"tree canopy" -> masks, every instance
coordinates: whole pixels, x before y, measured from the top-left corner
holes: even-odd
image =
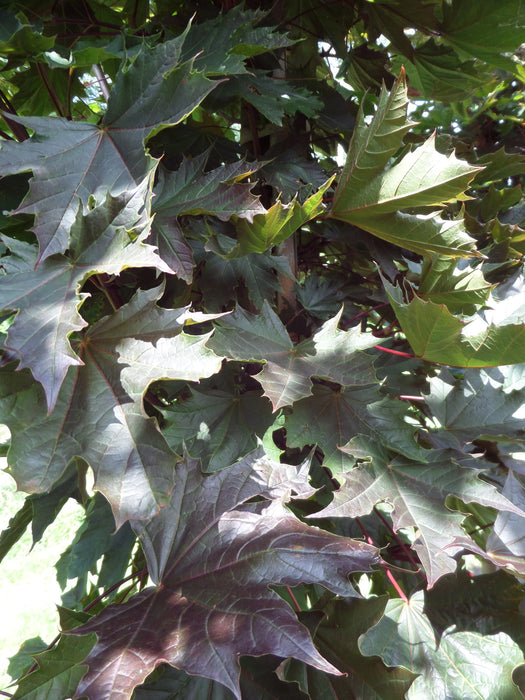
[[[0,537],[0,560],[30,526],[36,543],[70,498],[84,505],[85,518],[55,567],[62,590],[60,636],[31,658],[22,650],[14,660],[14,699],[230,700],[517,699],[525,695],[525,280],[524,118],[525,114],[525,7],[520,0],[298,0],[269,2],[132,0],[6,0],[0,10],[0,422],[9,428],[8,471],[28,498]]]

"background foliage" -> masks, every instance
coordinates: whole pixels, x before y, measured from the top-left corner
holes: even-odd
[[[2,558],[30,526],[36,543],[70,498],[84,505],[85,518],[55,567],[62,590],[60,636],[32,659],[23,650],[12,662],[14,698],[312,698],[518,698],[524,695],[525,505],[524,426],[525,354],[523,147],[525,11],[520,0],[374,0],[265,2],[11,1],[0,9],[1,336],[0,421],[9,427],[8,470],[28,499],[0,538]]]

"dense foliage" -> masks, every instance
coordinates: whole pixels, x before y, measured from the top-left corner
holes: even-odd
[[[0,538],[1,558],[30,525],[36,543],[70,497],[85,506],[85,520],[55,567],[62,588],[61,635],[32,659],[22,651],[12,662],[17,699],[283,699],[520,698],[525,690],[525,347],[523,146],[525,9],[520,0],[297,0],[268,2],[132,0],[11,0],[0,8],[1,344],[0,421],[9,427],[8,469],[28,500]]]

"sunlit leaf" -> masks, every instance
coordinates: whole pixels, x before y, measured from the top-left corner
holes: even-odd
[[[275,409],[293,402],[310,394],[312,389],[311,376],[324,376],[347,386],[360,386],[376,383],[371,356],[363,352],[376,342],[357,328],[342,332],[337,328],[341,313],[326,322],[314,336],[294,346],[283,324],[266,302],[260,315],[254,315],[239,309],[218,322],[218,327],[209,345],[217,353],[236,360],[260,361],[265,364],[257,377]]]
[[[268,588],[270,583],[290,585],[314,580],[345,596],[353,593],[346,575],[351,571],[367,569],[378,560],[376,549],[364,543],[336,536],[306,525],[292,515],[280,500],[266,501],[253,508],[241,506],[256,495],[266,498],[289,498],[291,475],[301,493],[309,490],[294,467],[273,462],[257,452],[230,468],[209,476],[203,476],[197,464],[188,458],[178,464],[176,472],[177,487],[170,502],[149,525],[136,525],[153,580],[162,585],[147,589],[123,604],[108,607],[92,621],[73,632],[79,634],[95,631],[99,641],[88,658],[89,671],[77,690],[77,698],[85,693],[93,700],[117,693],[125,697],[163,660],[191,674],[199,674],[222,683],[240,700],[238,654],[292,656],[329,673],[340,674],[338,670],[317,652],[307,632],[284,601]]]
[[[459,631],[452,627],[448,629],[437,639],[431,624],[425,613],[422,592],[417,592],[407,602],[396,598],[387,603],[384,617],[361,637],[359,647],[364,655],[379,655],[388,666],[401,666],[419,674],[406,697],[446,697],[452,700],[478,700],[503,693],[505,698],[518,700],[521,695],[513,683],[511,675],[514,666],[523,661],[523,653],[509,636],[503,633],[491,636]]]
[[[430,587],[441,576],[455,571],[457,564],[445,547],[456,538],[465,534],[461,526],[463,515],[448,509],[445,503],[447,496],[453,494],[460,497],[465,502],[473,501],[522,515],[521,510],[497,491],[494,487],[479,479],[476,470],[462,468],[445,453],[435,451],[422,457],[426,462],[409,460],[399,457],[389,458],[385,452],[369,441],[361,439],[355,439],[341,449],[345,452],[363,460],[362,464],[338,476],[341,485],[330,504],[313,517],[357,517],[370,512],[377,503],[383,502],[393,507],[391,515],[395,530],[408,527],[416,528],[417,535],[413,546],[425,569]]]
[[[464,191],[478,170],[453,156],[445,156],[435,149],[435,135],[430,136],[422,146],[407,154],[399,161],[387,168],[390,158],[401,148],[403,135],[414,125],[405,117],[408,101],[404,71],[389,94],[382,90],[378,107],[371,124],[367,125],[361,110],[348,153],[345,166],[336,189],[330,214],[334,218],[356,225],[378,237],[423,255],[434,253],[456,257],[466,257],[474,252],[474,241],[467,235],[461,222],[442,219],[439,213],[423,214],[400,211],[419,207],[438,206],[455,199],[465,199]]]
[[[33,138],[21,144],[4,143],[0,151],[0,175],[33,170],[29,194],[17,211],[36,214],[35,230],[40,246],[39,261],[66,250],[69,244],[69,230],[75,221],[79,199],[86,208],[90,195],[109,189],[116,196],[141,181],[152,167],[152,160],[143,147],[145,140],[167,125],[178,123],[194,110],[216,84],[192,69],[192,59],[181,64],[179,60],[185,33],[179,37],[151,49],[144,48],[129,66],[124,65],[113,88],[106,113],[100,125],[45,117],[15,117],[16,121],[36,132]]]
[[[119,274],[125,267],[152,267],[168,270],[151,245],[145,244],[151,222],[148,205],[150,196],[148,178],[142,184],[115,197],[108,194],[100,204],[84,215],[79,210],[71,228],[70,252],[67,256],[57,255],[47,258],[34,271],[35,251],[30,259],[25,259],[19,271],[3,277],[0,293],[0,306],[4,309],[19,310],[16,320],[9,329],[7,347],[20,358],[20,368],[29,366],[33,375],[44,387],[49,410],[54,407],[61,386],[69,367],[82,365],[81,357],[71,348],[70,335],[88,325],[78,311],[87,294],[79,291],[82,284],[92,273]],[[32,283],[28,286],[28,274]]]
[[[384,279],[384,285],[399,322],[416,356],[425,360],[445,365],[460,367],[488,367],[525,362],[525,346],[523,342],[525,335],[525,322],[498,324],[486,321],[480,314],[468,322],[452,314],[446,305],[425,301],[415,294],[409,303],[404,302],[401,288],[392,286]]]

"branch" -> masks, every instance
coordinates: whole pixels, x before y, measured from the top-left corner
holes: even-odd
[[[109,98],[110,93],[110,89],[108,85],[106,77],[99,64],[94,64],[92,67],[96,78],[99,84],[102,93],[106,100],[106,102]]]

